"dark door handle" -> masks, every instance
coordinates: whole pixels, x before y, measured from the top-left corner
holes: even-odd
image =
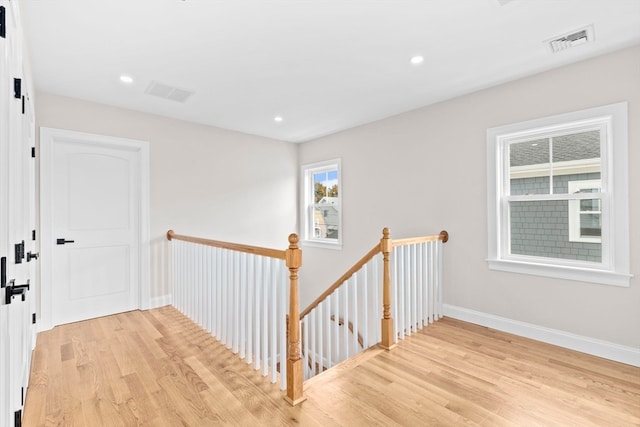
[[[29,288],[29,281],[24,285],[15,285],[15,279],[11,279],[8,284],[5,291],[5,304],[11,304],[13,297],[17,295],[21,296],[21,300],[25,302],[26,296],[26,292]]]
[[[63,245],[67,243],[73,243],[76,241],[72,240],[67,240],[64,238],[58,238],[56,241],[57,245]]]

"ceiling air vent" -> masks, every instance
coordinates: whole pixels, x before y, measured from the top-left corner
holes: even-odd
[[[589,26],[552,39],[546,42],[553,53],[558,52],[570,48],[594,41],[594,36],[593,25]]]
[[[178,88],[154,81],[152,81],[145,91],[145,93],[151,95],[162,98],[182,103],[186,102],[186,100],[194,94],[194,92]]]

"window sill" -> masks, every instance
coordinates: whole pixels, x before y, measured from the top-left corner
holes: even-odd
[[[337,243],[325,241],[309,240],[303,240],[300,242],[303,247],[312,247],[328,249],[335,250],[342,250],[342,246],[341,242],[337,242]]]
[[[595,269],[580,267],[557,265],[545,264],[513,260],[508,260],[488,259],[489,270],[495,270],[557,278],[609,285],[624,287],[629,287],[630,278],[634,276],[627,273],[622,273],[605,270]]]

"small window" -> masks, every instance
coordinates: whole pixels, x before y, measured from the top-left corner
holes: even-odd
[[[341,176],[340,159],[306,165],[302,167],[303,210],[304,224],[305,228],[303,234],[305,242],[335,248],[340,248],[342,239]]]
[[[569,242],[577,242],[601,243],[602,227],[601,214],[602,216],[602,204],[600,199],[583,199],[569,201],[569,214],[568,218],[569,230]],[[599,194],[601,191],[601,180],[568,181],[568,189],[571,194]]]
[[[488,130],[489,265],[491,269],[626,286],[629,284],[627,141],[627,105],[622,103],[492,129]]]

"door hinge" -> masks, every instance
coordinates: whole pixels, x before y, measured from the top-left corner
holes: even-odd
[[[21,421],[22,417],[22,410],[17,410],[19,411],[15,411],[14,416],[14,427],[22,427]]]
[[[6,10],[4,6],[0,6],[0,37],[2,38],[6,38]]]
[[[22,96],[22,114],[25,114],[25,96]]]
[[[36,239],[36,230],[34,230],[36,229],[32,230],[32,240],[35,241]]]
[[[32,324],[36,324],[36,313],[32,313]]]
[[[21,387],[21,406],[24,406],[24,398],[25,396],[24,391],[24,387]]]
[[[18,78],[14,78],[14,97],[17,99],[21,99],[22,97],[22,84],[21,86],[22,79]]]
[[[31,147],[31,157],[34,158],[36,157],[36,149],[35,147]]]

